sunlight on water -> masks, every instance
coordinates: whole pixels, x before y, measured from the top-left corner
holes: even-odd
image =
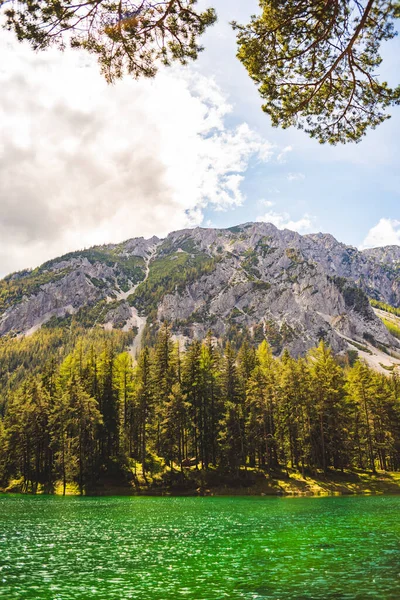
[[[0,598],[12,599],[59,600],[92,598],[107,599],[175,600],[180,598],[196,600],[231,599],[346,600],[375,598],[380,600],[400,598],[400,528],[398,516],[400,501],[399,497],[271,498],[73,498],[0,496]]]

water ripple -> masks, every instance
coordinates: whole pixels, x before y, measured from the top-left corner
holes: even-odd
[[[0,496],[0,597],[8,599],[63,600],[106,599],[175,600],[179,598],[194,600],[262,600],[362,600],[367,599],[392,600],[400,598],[400,526],[395,516],[400,507],[400,497],[337,498],[62,498],[48,497]]]

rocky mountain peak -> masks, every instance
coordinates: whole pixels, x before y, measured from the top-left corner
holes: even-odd
[[[48,262],[34,270],[11,275],[0,282],[0,334],[28,334],[42,326],[64,326],[74,319],[89,326],[114,327],[137,331],[136,350],[143,336],[154,330],[163,319],[171,322],[175,336],[183,342],[194,337],[204,337],[210,328],[219,339],[260,341],[266,338],[277,355],[286,347],[295,355],[302,354],[321,339],[326,339],[337,353],[352,348],[369,356],[379,351],[379,363],[392,360],[391,353],[397,356],[398,341],[392,336],[370,306],[368,297],[400,307],[400,248],[395,246],[361,251],[337,241],[332,235],[324,233],[304,235],[288,230],[280,230],[270,223],[247,223],[226,229],[198,228],[172,232],[165,238],[134,238],[118,244],[111,244],[71,253]]]

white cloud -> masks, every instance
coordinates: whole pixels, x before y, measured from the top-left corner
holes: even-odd
[[[285,212],[280,213],[273,211],[267,211],[264,215],[256,217],[258,222],[267,222],[271,223],[280,229],[287,229],[299,232],[300,233],[305,233],[310,232],[314,224],[315,218],[305,213],[300,219],[296,220],[291,219],[289,213]]]
[[[277,157],[277,161],[281,163],[286,163],[287,161],[287,155],[291,152],[293,151],[293,147],[291,145],[287,145],[289,146],[284,147]]]
[[[206,205],[221,210],[242,204],[244,198],[241,185],[250,160],[268,161],[272,153],[272,145],[243,123],[233,127],[226,125],[231,106],[213,79],[178,69],[161,72],[154,81],[136,81],[128,79],[108,87],[98,72],[98,65],[86,54],[68,51],[63,54],[55,50],[35,55],[27,46],[12,41],[9,35],[3,32],[0,47],[2,59],[0,67],[0,273],[38,264],[51,256],[97,243],[114,242],[134,236],[164,235],[172,230],[201,223]]]
[[[391,245],[400,245],[400,221],[398,220],[387,218],[381,218],[379,222],[373,227],[369,231],[366,237],[360,247],[362,249]]]
[[[270,200],[262,199],[257,203],[261,206],[264,206],[268,208],[270,208],[275,205],[275,202]]]
[[[287,178],[288,181],[300,181],[305,179],[305,175],[302,173],[301,172],[293,173],[289,172],[291,173],[288,173]]]

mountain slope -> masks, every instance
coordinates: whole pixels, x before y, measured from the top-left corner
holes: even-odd
[[[72,317],[87,328],[98,326],[138,331],[133,350],[140,346],[143,335],[149,337],[163,319],[171,322],[175,336],[181,339],[203,337],[210,328],[216,337],[238,341],[248,336],[257,342],[266,337],[277,354],[286,347],[295,355],[300,355],[324,337],[337,353],[350,348],[356,349],[377,367],[388,367],[400,357],[400,341],[387,328],[371,307],[367,296],[396,307],[400,306],[400,248],[395,246],[362,251],[339,243],[329,234],[302,235],[264,223],[249,223],[229,229],[197,229],[173,232],[163,240],[138,238],[120,244],[103,246],[69,254],[46,263],[37,269],[10,275],[0,282],[0,334],[29,334],[41,326],[68,325]]]

